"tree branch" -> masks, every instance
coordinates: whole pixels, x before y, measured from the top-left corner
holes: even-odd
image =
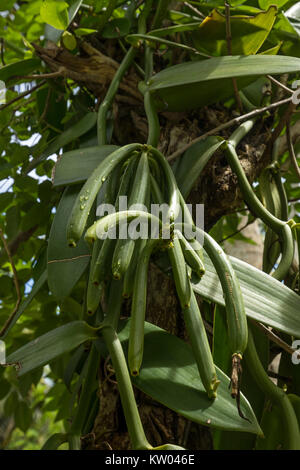
[[[271,330],[261,323],[253,320],[251,320],[256,326],[260,328],[267,337],[273,342],[278,345],[282,349],[288,353],[292,355],[293,355],[295,351],[298,351],[287,344],[287,343],[280,338]],[[298,355],[299,359],[300,357],[300,352]]]
[[[43,86],[46,82],[46,80],[45,80],[33,87],[31,89],[20,94],[16,97],[10,101],[0,106],[0,111],[1,111],[14,103],[20,100],[26,96],[32,93],[39,88]]]
[[[226,26],[226,37],[228,54],[232,56],[232,39],[231,30],[230,11],[230,7],[229,3],[225,0],[225,4]],[[234,91],[235,99],[240,112],[242,115],[243,109],[243,108],[241,100],[239,93],[236,79],[233,76],[232,80]]]

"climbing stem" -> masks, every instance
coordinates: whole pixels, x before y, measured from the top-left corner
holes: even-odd
[[[259,388],[261,389],[263,393],[269,397],[271,401],[275,403],[279,406],[286,433],[289,450],[300,450],[300,435],[298,421],[293,406],[288,397],[283,390],[272,382],[268,376],[261,362],[257,353],[251,329],[253,327],[249,325],[248,334],[248,344],[244,356],[245,360],[247,363],[250,371]]]
[[[98,112],[97,126],[98,144],[101,145],[105,145],[107,142],[107,114],[111,107],[112,103],[120,85],[121,80],[133,61],[136,54],[136,49],[130,47],[118,69],[115,74],[111,82],[108,90],[105,97],[100,106]]]
[[[227,148],[226,155],[233,172],[237,175],[239,185],[245,200],[247,203],[251,211],[256,215],[268,226],[276,233],[278,234],[282,243],[282,256],[278,267],[273,274],[273,277],[279,280],[283,279],[286,275],[289,268],[292,262],[294,251],[294,246],[292,232],[290,227],[287,222],[279,219],[269,212],[260,201],[254,192],[250,184],[242,167],[234,146],[232,143],[232,136],[227,143]]]
[[[121,400],[127,426],[133,449],[138,450],[148,450],[152,449],[146,438],[139,414],[130,378],[124,353],[119,339],[115,330],[110,326],[108,325],[103,327],[102,334],[108,349],[115,372],[119,390]]]

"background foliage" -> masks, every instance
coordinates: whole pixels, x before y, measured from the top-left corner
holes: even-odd
[[[132,0],[128,1],[91,0],[81,1],[35,0],[27,1],[7,0],[0,8],[0,78],[6,85],[6,103],[0,106],[0,210],[0,225],[15,265],[20,292],[18,297],[11,263],[3,244],[0,253],[0,327],[4,324],[17,306],[17,320],[5,338],[7,353],[12,352],[49,331],[85,317],[83,299],[85,294],[87,261],[83,260],[71,281],[69,292],[61,297],[42,276],[47,266],[47,252],[51,226],[64,190],[62,185],[53,186],[53,170],[57,159],[62,153],[97,145],[96,113],[109,83],[109,78],[96,86],[84,80],[80,83],[69,75],[56,75],[49,62],[41,60],[40,48],[59,43],[72,56],[88,56],[82,49],[82,42],[87,42],[121,62],[125,50],[132,44],[139,48],[135,61],[137,70],[143,66],[143,37],[137,34],[137,23],[145,2]],[[82,382],[82,366],[88,353],[81,345],[80,355],[73,350],[18,378],[14,367],[0,367],[0,444],[3,448],[39,449],[51,434],[67,432],[77,406],[78,393]],[[154,25],[149,44],[155,48],[154,65],[155,73],[181,62],[202,61],[208,56],[220,57],[228,54],[224,1],[206,1],[172,2],[165,12],[165,20]],[[300,3],[292,1],[231,0],[232,55],[250,55],[259,54],[300,57]],[[300,193],[299,176],[290,162],[288,150],[284,149],[279,158],[288,204],[289,217],[300,223]],[[209,232],[218,242],[241,240],[247,245],[254,242],[239,232],[239,225],[243,214],[254,219],[242,202],[239,210],[220,218]],[[225,80],[212,83],[206,81],[199,87],[204,91],[190,95],[199,108],[221,102],[228,116],[234,115],[236,104],[231,92],[221,96],[225,89]],[[280,368],[281,383],[289,393],[299,394],[300,369],[292,365],[289,357],[282,356]],[[261,87],[248,89],[247,98],[257,106],[269,104],[279,93],[276,85],[268,83],[272,90],[271,96],[261,94]],[[115,109],[109,114],[107,133],[112,144],[119,146],[125,144],[113,125]],[[295,269],[286,280],[287,286],[299,294],[299,281],[295,281]],[[189,171],[188,150],[183,157],[177,178]],[[215,433],[215,448],[227,447],[226,434]],[[186,102],[176,95],[172,105],[175,111],[185,111]],[[254,447],[253,439],[246,445],[240,436],[234,443],[235,448]],[[57,287],[67,290],[65,274],[56,270],[52,276],[60,276],[62,284]],[[299,77],[299,71],[284,77],[287,87]],[[273,129],[280,121],[284,111],[280,108],[274,114]],[[67,178],[80,174],[74,160]],[[291,118],[291,125],[296,126],[300,115],[296,111]],[[166,98],[157,86],[157,104]],[[228,366],[220,364],[216,356],[216,364],[228,374]],[[292,337],[283,332],[282,337],[290,345]],[[257,403],[254,407],[262,416],[262,403]],[[265,407],[263,419],[267,422],[269,408]],[[84,245],[77,254],[89,253]],[[283,445],[279,438],[271,446]],[[61,244],[59,237],[51,243]],[[295,143],[296,156],[300,147]],[[55,59],[57,50],[52,45]],[[208,102],[210,92],[214,97]]]

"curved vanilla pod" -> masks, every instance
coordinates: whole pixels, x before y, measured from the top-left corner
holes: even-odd
[[[183,224],[188,224],[185,226],[191,226],[192,228],[192,232],[193,238],[187,238],[185,233],[183,234],[187,240],[202,262],[204,269],[205,269],[204,263],[204,259],[203,248],[200,242],[197,240],[196,235],[196,227],[192,218],[192,216],[189,209],[186,204],[184,199],[181,193],[179,191],[179,197],[182,213],[182,220]]]
[[[156,180],[150,172],[150,186],[152,199],[155,205],[156,204],[160,205],[163,201],[163,196],[160,188]]]
[[[284,186],[280,173],[280,169],[277,169],[273,170],[274,180],[274,181],[276,185],[280,200],[281,208],[281,214],[280,219],[284,221],[288,221],[288,214],[289,212],[287,195]]]
[[[178,230],[174,231],[174,236],[177,236],[180,241],[182,251],[185,259],[187,263],[196,274],[201,279],[205,272],[205,268],[202,259],[201,259],[196,251],[194,251],[192,244],[187,241],[183,234],[179,231]]]
[[[178,190],[176,180],[173,172],[169,164],[163,154],[155,148],[149,145],[148,146],[149,152],[158,162],[164,173],[166,181],[167,189],[169,200],[169,207],[167,217],[172,224],[178,215],[180,210],[180,206]]]
[[[98,238],[100,238],[111,229],[117,226],[122,223],[131,221],[134,219],[139,218],[141,222],[151,222],[159,227],[162,227],[161,221],[155,216],[149,213],[143,211],[137,210],[130,210],[126,211],[121,211],[116,213],[110,214],[96,221],[93,225],[88,228],[85,235],[85,239],[88,243],[92,243]]]
[[[137,264],[143,250],[148,240],[144,239],[138,239],[135,243],[135,245],[133,255],[129,266],[125,273],[123,283],[123,294],[122,292],[123,297],[127,299],[131,297],[133,292],[135,275],[136,271]]]
[[[69,246],[76,246],[77,241],[80,239],[86,225],[88,216],[94,201],[102,185],[110,174],[119,163],[129,157],[130,154],[137,150],[142,150],[143,146],[140,144],[129,144],[115,151],[102,161],[99,165],[93,172],[82,188],[78,195],[74,205],[68,222],[67,233],[67,238]]]
[[[255,194],[247,178],[241,165],[234,146],[229,141],[227,144],[226,155],[233,172],[235,172],[237,176],[240,188],[242,192],[243,196],[249,207],[258,217],[275,232],[279,235],[282,243],[282,255],[278,267],[271,275],[276,279],[281,280],[285,277],[292,262],[294,253],[294,246],[292,232],[290,227],[287,222],[280,220],[271,214],[262,204]]]
[[[103,241],[96,260],[92,268],[91,279],[93,284],[98,285],[111,276],[111,259],[112,259],[116,243],[116,239],[107,237]],[[108,190],[108,195],[105,202],[114,202],[117,211],[119,208],[120,196],[126,195],[129,187],[130,183],[136,164],[137,156],[131,156],[127,162],[125,162],[126,166],[122,176],[120,185],[116,198],[115,195],[115,189],[111,190],[111,181],[109,181]]]
[[[102,246],[102,240],[97,239],[93,245],[91,262],[90,265],[89,277],[88,281],[86,299],[87,312],[89,315],[93,315],[97,309],[103,292],[102,285],[94,285],[92,277],[95,264]]]
[[[91,280],[94,285],[97,286],[101,285],[102,282],[110,278],[111,274],[111,261],[115,248],[116,244],[116,240],[112,238],[108,238],[101,240],[102,244],[100,249],[91,274]]]
[[[179,239],[174,237],[172,244],[167,250],[171,263],[173,276],[175,284],[176,290],[180,303],[182,309],[187,309],[190,305],[192,291],[187,269],[186,263],[182,251]]]
[[[129,209],[136,204],[146,205],[145,204],[148,188],[150,184],[149,177],[149,169],[147,152],[142,152],[137,168],[129,200]],[[114,279],[122,279],[130,263],[133,253],[135,244],[135,240],[129,238],[124,239],[118,239],[116,245],[112,261],[112,271]]]
[[[108,237],[101,241],[100,246],[97,257],[93,263],[91,267],[90,280],[94,286],[98,286],[102,284],[101,283],[109,278],[111,274],[111,260],[116,242],[113,238]],[[107,190],[105,199],[105,203],[115,203],[116,207],[118,204],[118,198],[124,179],[124,174],[121,180],[121,184],[119,189],[117,192],[117,182],[119,178],[120,171],[119,164],[114,172],[110,175],[107,186]],[[131,163],[135,161],[135,157],[131,157],[127,163],[126,169],[124,173],[126,173],[126,170],[131,167]],[[98,238],[95,243],[100,240]]]
[[[270,168],[266,168],[259,177],[259,185],[262,201],[267,210],[273,214],[276,218],[281,218],[281,203],[278,191],[273,176],[273,172]],[[263,271],[269,273],[271,272],[278,258],[281,251],[278,236],[270,227],[267,227],[264,241],[263,260]]]
[[[131,375],[136,376],[138,375],[142,363],[144,346],[144,326],[146,309],[147,293],[147,282],[150,257],[159,240],[149,240],[144,247],[137,264],[135,275],[131,311],[131,316],[129,340],[128,359],[129,368]]]
[[[193,291],[191,288],[191,296],[190,307],[183,309],[184,319],[193,352],[197,365],[200,377],[204,387],[207,392],[209,398],[215,398],[217,395],[217,388],[220,382],[217,378],[216,370],[204,325],[197,301]]]
[[[162,186],[164,184],[163,177],[164,179],[164,174],[162,174],[161,169],[156,159],[150,156],[148,156],[148,158],[150,173],[154,178],[156,182],[159,186]]]
[[[238,279],[227,256],[215,240],[206,233],[204,233],[204,248],[210,257],[215,268],[221,283],[226,307],[226,313],[228,329],[228,334],[229,342],[232,353],[232,366],[231,389],[231,393],[233,397],[239,396],[239,374],[241,371],[241,361],[244,352],[247,346],[248,336],[248,329],[244,303]]]
[[[112,238],[107,237],[103,242],[102,246],[95,264],[93,269],[92,278],[92,282],[95,284],[99,284],[103,280],[111,276],[111,261],[114,253],[117,240]],[[124,197],[127,193],[136,167],[137,156],[132,156],[126,163],[127,165],[122,176],[120,185],[117,196],[113,201],[115,202],[115,206],[116,210],[119,210],[120,204],[120,197]]]
[[[250,372],[258,387],[263,393],[269,397],[271,401],[277,404],[280,410],[282,422],[286,435],[287,441],[289,446],[289,450],[300,450],[300,433],[298,421],[292,404],[289,399],[288,395],[279,387],[272,382],[266,372],[258,356],[250,326],[249,331],[248,344],[245,353],[245,358]]]
[[[218,275],[222,288],[225,301],[229,343],[232,354],[232,365],[231,388],[231,393],[233,397],[239,397],[239,377],[241,370],[241,361],[245,350],[247,346],[248,336],[248,329],[246,316],[243,298],[238,279],[229,259],[217,242],[209,235],[197,226],[196,230],[202,235],[204,235],[204,248],[212,262]],[[183,230],[182,224],[175,224],[175,229]]]

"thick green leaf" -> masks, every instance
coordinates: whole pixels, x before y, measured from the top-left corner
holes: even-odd
[[[265,12],[259,12],[255,17],[239,16],[231,16],[231,38],[232,55],[245,55],[256,54],[266,39],[273,26],[276,16],[277,8],[273,5]],[[226,16],[221,14],[216,9],[209,16],[203,20],[198,30],[192,34],[195,47],[200,51],[208,53],[213,56],[228,55],[228,49],[226,35]]]
[[[236,258],[229,256],[230,260],[239,280],[244,299],[246,312],[247,316],[274,328],[287,333],[300,339],[299,304],[299,296],[290,289],[269,275],[246,263]],[[206,272],[201,281],[193,284],[194,291],[202,296],[211,300],[221,305],[225,305],[221,286],[216,272],[207,254],[204,251]]]
[[[171,26],[150,31],[148,34],[152,36],[163,37],[174,34],[183,32],[190,31],[198,30],[200,26],[201,22],[202,21],[198,21],[198,22],[189,23],[180,25]]]
[[[129,33],[130,27],[130,22],[127,18],[123,17],[124,18],[117,18],[113,19],[107,23],[106,24],[103,29],[101,33],[101,36],[108,39],[121,37],[126,35]]]
[[[277,450],[284,449],[285,445],[285,437],[284,428],[282,425],[282,416],[280,410],[277,405],[272,404],[268,401],[262,417],[261,424],[264,434],[265,438],[257,438],[256,443],[255,450]]]
[[[226,374],[230,375],[231,369],[231,352],[229,346],[225,308],[216,304],[214,319],[213,348],[213,353],[214,363],[222,369]],[[214,430],[213,434],[214,450],[252,450],[255,445],[256,436],[250,433],[241,433],[233,435],[231,431],[218,430]],[[247,364],[243,361],[242,370],[241,390],[248,399],[259,422],[262,416],[265,400],[265,396],[259,388],[254,380]],[[261,330],[255,329],[255,334],[254,338],[260,359],[267,369],[269,361],[269,340]]]
[[[0,400],[3,400],[10,390],[11,388],[11,383],[6,380],[5,378],[1,378],[0,385]]]
[[[41,17],[44,22],[49,24],[53,27],[57,29],[61,29],[63,30],[67,28],[69,20],[68,13],[68,5],[65,1],[47,0],[43,0],[43,2],[40,9],[40,13]]]
[[[83,321],[74,321],[53,330],[28,343],[7,357],[7,362],[19,364],[20,367],[19,374],[21,376],[28,372],[46,364],[63,354],[75,348],[85,341],[97,339],[97,329],[93,328]]]
[[[119,147],[112,145],[104,145],[102,146],[93,146],[64,153],[55,166],[53,185],[56,186],[66,185],[83,182],[87,179],[93,171],[99,164],[103,160],[111,153]]]
[[[228,56],[220,57],[194,62],[188,62],[170,67],[161,71],[151,78],[148,84],[149,91],[153,94],[158,107],[172,111],[180,111],[195,108],[222,100],[232,95],[233,91],[231,78],[236,76],[238,88],[243,88],[262,75],[269,74],[279,74],[296,72],[300,72],[300,59],[294,57],[282,56],[254,55],[247,56]]]
[[[82,238],[75,248],[70,248],[67,243],[66,230],[68,219],[78,194],[80,187],[76,186],[70,186],[65,190],[58,207],[52,225],[49,237],[48,250],[48,282],[50,290],[57,299],[61,300],[68,296],[88,265],[90,258],[88,246]]]
[[[272,5],[276,5],[277,8],[281,8],[283,6],[290,1],[288,0],[275,0],[277,1],[271,0],[259,0],[259,6],[260,8],[265,10],[271,6]]]
[[[56,433],[49,437],[48,439],[43,446],[41,450],[56,450],[64,443],[68,441],[68,435],[63,433]]]
[[[18,61],[0,68],[0,80],[7,82],[12,80],[17,81],[17,79],[13,79],[17,76],[25,76],[37,70],[41,63],[39,59],[33,58],[34,59],[29,59]],[[24,77],[23,79],[18,79],[18,81],[24,81]]]
[[[49,24],[45,24],[45,37],[49,40],[56,42],[59,40],[64,30],[65,29],[58,29],[54,27]],[[72,22],[76,15],[83,1],[84,0],[75,0],[70,7],[68,11],[68,25]]]
[[[25,433],[28,429],[30,427],[32,420],[32,412],[31,410],[25,401],[17,401],[15,405],[14,412],[15,425],[22,431]]]
[[[285,15],[285,16],[293,28],[298,34],[300,37],[300,2],[298,2],[283,14]]]
[[[178,186],[184,198],[188,196],[196,181],[204,168],[217,149],[222,145],[224,141],[222,138],[213,136],[206,139],[195,144],[188,149],[181,158],[179,165],[176,171],[176,178]]]
[[[14,325],[29,305],[33,299],[37,294],[47,280],[47,271],[44,271],[40,277],[35,283],[30,293],[26,298],[21,304],[8,328],[5,333],[1,339],[4,339],[7,335],[10,330]]]
[[[145,322],[145,338],[143,362],[139,376],[132,379],[135,386],[151,397],[190,420],[202,424],[222,429],[249,432],[256,434],[260,433],[260,429],[250,405],[245,397],[241,395],[241,410],[250,421],[243,419],[239,416],[235,400],[230,396],[229,385],[230,380],[221,370],[217,369],[218,378],[221,382],[218,388],[218,394],[216,400],[210,400],[200,380],[198,371],[190,345],[152,324]],[[120,338],[126,350],[130,326],[130,319],[119,333]]]
[[[61,148],[85,134],[95,126],[97,119],[97,113],[87,113],[82,119],[72,126],[66,130],[52,141],[44,152],[38,158],[33,160],[29,165],[26,171],[29,172],[48,157],[60,150]]]

